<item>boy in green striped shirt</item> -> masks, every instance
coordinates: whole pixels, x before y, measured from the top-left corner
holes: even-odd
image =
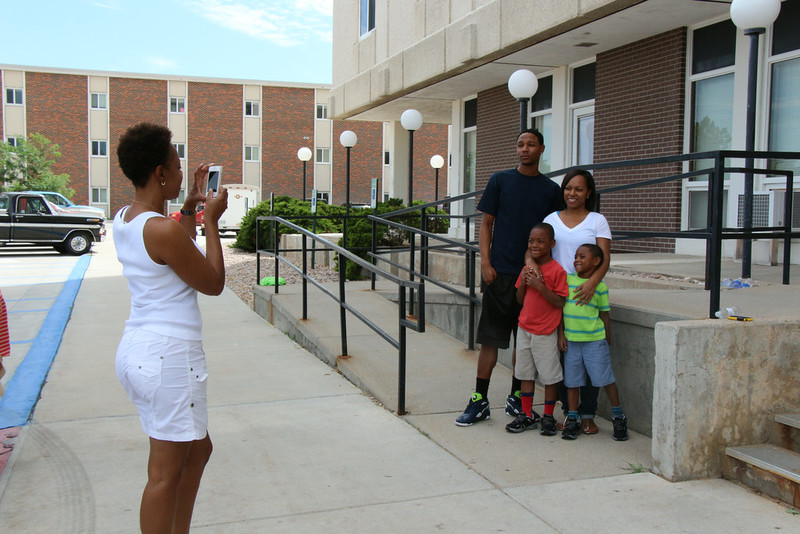
[[[609,346],[610,340],[610,326],[608,288],[604,282],[600,282],[591,301],[585,305],[580,305],[571,297],[574,290],[589,279],[597,268],[603,264],[604,254],[601,248],[594,244],[583,244],[576,251],[574,263],[575,272],[567,275],[567,280],[570,292],[563,309],[563,316],[559,332],[559,347],[564,353],[564,382],[568,390],[568,401],[569,409],[567,423],[562,433],[562,439],[576,439],[580,430],[578,415],[579,391],[586,383],[588,375],[595,386],[604,388],[612,407],[613,439],[619,441],[628,440],[627,420],[621,405],[610,358]]]

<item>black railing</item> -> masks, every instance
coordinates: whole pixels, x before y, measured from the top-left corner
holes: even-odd
[[[398,399],[397,414],[405,414],[406,365],[407,348],[406,337],[406,329],[410,328],[415,331],[424,332],[424,316],[412,320],[405,315],[406,291],[419,290],[421,283],[399,278],[375,266],[342,247],[332,244],[316,234],[286,220],[275,216],[257,217],[256,224],[256,243],[260,243],[259,234],[260,221],[269,221],[273,224],[272,231],[273,241],[271,250],[256,248],[256,284],[261,280],[260,263],[261,255],[266,254],[275,258],[274,267],[274,292],[279,294],[279,266],[281,262],[285,263],[289,268],[302,275],[302,319],[308,319],[308,281],[336,301],[340,310],[340,331],[342,355],[348,355],[347,338],[347,315],[348,311],[398,351]],[[398,335],[396,339],[363,314],[346,302],[346,263],[352,261],[375,276],[379,276],[397,285],[399,298]],[[324,246],[315,250],[330,250],[338,254],[339,270],[339,291],[338,295],[308,275],[308,252],[307,240],[310,238],[313,244],[319,242]],[[302,267],[297,267],[280,254],[286,251],[279,248],[278,225],[285,225],[295,233],[302,234]]]

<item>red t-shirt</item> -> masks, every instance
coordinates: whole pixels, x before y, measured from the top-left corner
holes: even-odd
[[[519,317],[519,326],[526,331],[535,335],[548,335],[555,331],[560,323],[562,315],[562,309],[551,305],[538,290],[528,285]],[[560,296],[566,297],[569,291],[565,271],[556,261],[552,260],[541,266],[545,286]],[[516,283],[518,289],[524,268],[523,268]]]

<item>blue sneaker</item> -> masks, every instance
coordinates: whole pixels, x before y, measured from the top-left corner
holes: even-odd
[[[470,426],[477,422],[490,418],[490,413],[489,402],[483,398],[481,394],[474,392],[463,414],[457,418],[455,424],[459,426]]]
[[[515,394],[510,394],[507,399],[505,409],[506,416],[507,415],[515,418],[524,415],[521,404],[521,399]],[[533,421],[537,423],[540,421],[541,417],[534,409],[532,412],[532,417]]]
[[[506,416],[507,415],[515,418],[523,414],[521,402],[521,398],[515,394],[510,394],[507,398],[505,409]]]

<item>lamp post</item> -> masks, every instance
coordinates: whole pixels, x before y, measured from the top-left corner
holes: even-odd
[[[755,128],[758,62],[758,52],[760,36],[777,19],[781,6],[780,0],[733,0],[730,9],[730,13],[733,23],[749,37],[749,53],[748,64],[746,129],[745,150],[751,152],[755,150]],[[752,211],[754,183],[753,173],[748,171],[744,177],[744,202],[743,225],[747,231],[753,227],[753,215]],[[752,238],[746,237],[743,242],[742,261],[742,278],[750,278],[751,274],[752,250]],[[754,158],[748,156],[745,160],[745,169],[752,169],[754,165]]]
[[[413,196],[413,133],[420,128],[423,122],[423,118],[420,112],[414,109],[407,109],[401,116],[401,124],[403,128],[409,131],[409,154],[408,185],[408,206],[412,206]]]
[[[413,137],[414,131],[419,129],[423,122],[423,118],[420,112],[414,109],[408,109],[401,114],[401,124],[403,128],[409,131],[408,190],[408,206],[411,207],[413,203]],[[410,263],[409,280],[414,281],[415,255],[416,237],[412,231],[410,242],[409,254],[410,256]],[[414,315],[414,292],[412,288],[409,297],[409,315]]]
[[[301,147],[297,152],[297,156],[303,163],[302,200],[306,200],[306,168],[307,162],[312,158],[312,152],[309,148],[305,147]]]
[[[520,102],[520,131],[527,129],[527,104],[536,92],[538,88],[538,79],[534,73],[526,69],[521,69],[514,72],[510,77],[508,81],[508,88],[512,96]]]
[[[343,224],[343,244],[346,249],[347,225],[350,208],[350,174],[351,148],[355,146],[357,142],[357,136],[353,131],[347,130],[340,134],[340,143],[345,147],[347,152],[346,163],[346,202],[345,206],[346,210],[345,218]]]
[[[444,161],[443,157],[437,154],[431,157],[430,161],[430,165],[435,169],[435,202],[438,202],[438,192],[439,170],[444,166]]]

